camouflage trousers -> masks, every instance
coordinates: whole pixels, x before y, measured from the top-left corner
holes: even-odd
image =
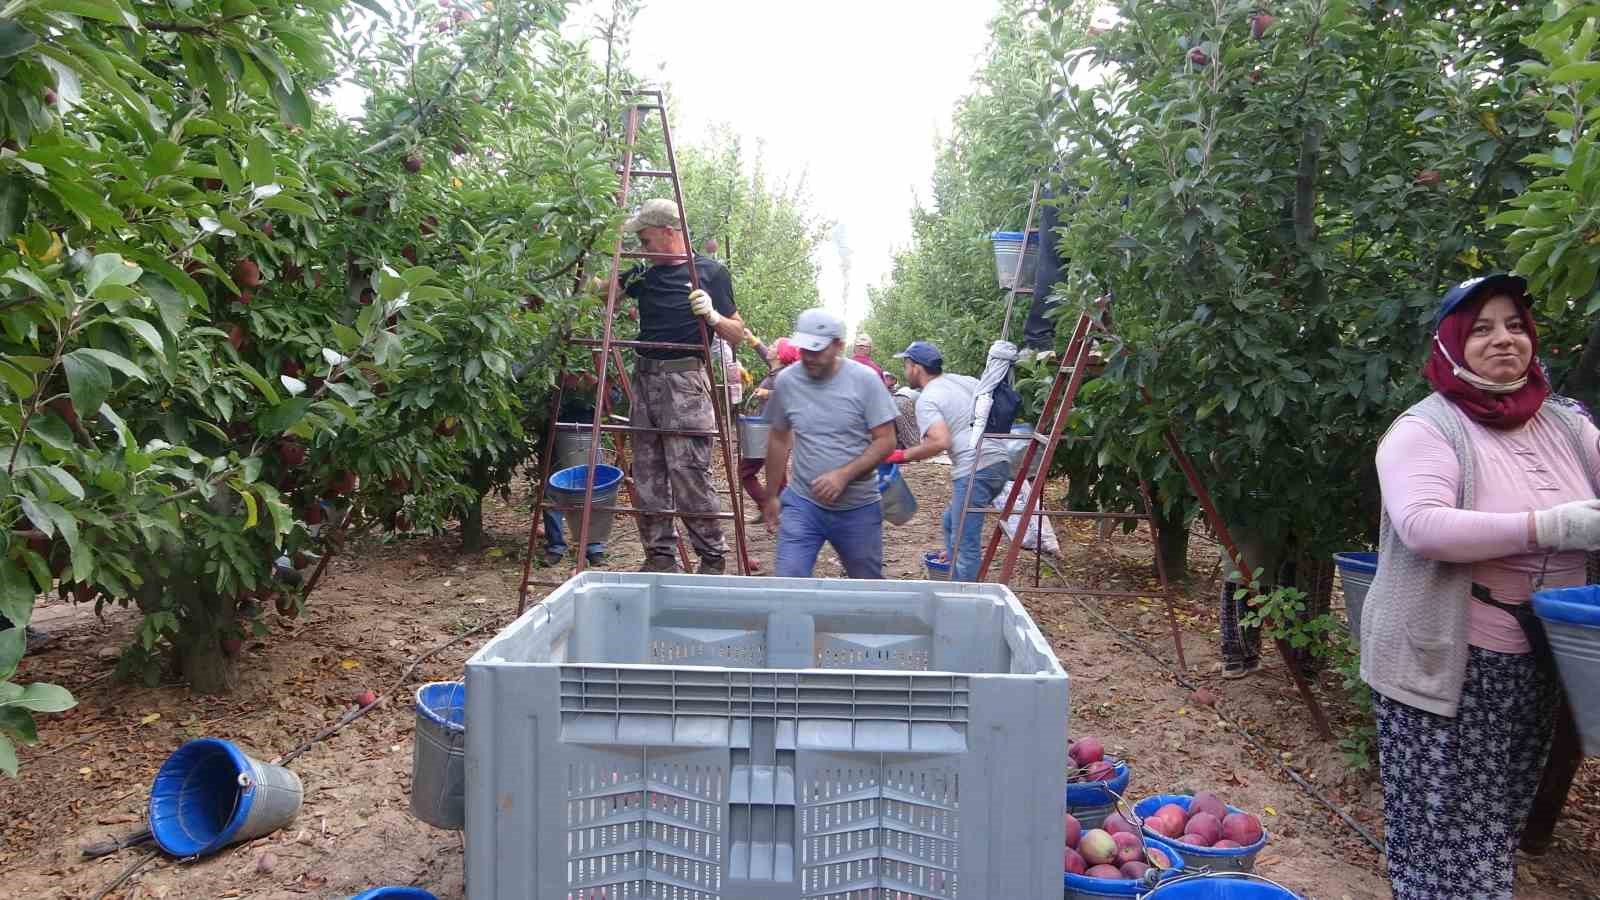
[[[720,502],[711,477],[712,437],[635,433],[633,469],[635,495],[639,509],[708,513],[720,513]],[[658,371],[650,361],[641,360],[634,375],[635,398],[629,421],[635,427],[714,431],[716,426],[709,385],[703,368],[685,371]],[[683,516],[684,525],[696,553],[703,558],[722,558],[727,548],[720,519]],[[676,540],[672,516],[640,516],[640,535],[645,554],[676,557]]]

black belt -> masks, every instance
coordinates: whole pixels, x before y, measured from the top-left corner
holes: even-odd
[[[1474,599],[1511,615],[1522,629],[1529,643],[1537,665],[1542,672],[1552,678],[1556,677],[1556,665],[1543,621],[1533,611],[1531,603],[1508,604],[1494,599],[1491,591],[1484,585],[1473,583],[1471,587],[1471,595]]]
[[[703,369],[705,364],[702,358],[691,356],[666,359],[657,359],[646,357],[637,357],[636,362],[636,370],[640,372],[654,372],[667,373],[692,371]]]

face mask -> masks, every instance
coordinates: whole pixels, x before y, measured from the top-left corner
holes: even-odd
[[[1436,333],[1435,344],[1452,367],[1452,373],[1458,378],[1470,385],[1491,394],[1509,394],[1521,389],[1527,382],[1526,375],[1508,383],[1493,382],[1481,377],[1455,362]]]

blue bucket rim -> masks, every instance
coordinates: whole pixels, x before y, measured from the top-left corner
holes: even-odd
[[[1379,553],[1371,551],[1348,551],[1333,554],[1337,569],[1368,574],[1374,574],[1377,569]]]
[[[1114,802],[1114,798],[1110,792],[1120,795],[1125,793],[1131,776],[1131,769],[1125,761],[1106,757],[1112,761],[1115,775],[1111,780],[1106,781],[1067,783],[1065,791],[1065,797],[1068,808],[1066,812],[1071,813],[1074,806],[1074,792],[1077,791],[1077,808],[1088,808],[1090,799]]]
[[[1566,624],[1600,628],[1600,586],[1587,585],[1538,591],[1532,595],[1532,602],[1535,613],[1542,619]]]
[[[152,782],[151,795],[147,809],[147,820],[153,837],[162,850],[173,856],[186,857],[207,854],[227,845],[232,836],[242,828],[252,807],[256,791],[255,782],[244,788],[238,785],[238,776],[251,771],[250,758],[233,743],[219,738],[204,737],[185,741],[162,764]],[[187,786],[187,779],[179,780],[176,792],[163,783],[163,776],[176,779],[179,773],[177,766],[188,764],[191,757],[204,752],[208,755],[221,751],[233,766],[232,789],[239,793],[229,820],[210,840],[202,842],[191,837],[181,826],[178,811],[179,798]],[[158,817],[158,805],[162,814],[169,810],[175,815]]]
[[[1186,894],[1192,889],[1215,880],[1232,880],[1251,889],[1248,893],[1264,890],[1270,892],[1270,896],[1257,898],[1257,900],[1305,900],[1302,896],[1285,886],[1253,872],[1207,872],[1188,873],[1162,882],[1141,900],[1157,900],[1161,898],[1171,898]],[[1203,899],[1211,900],[1214,894]]]
[[[585,491],[582,475],[589,467],[584,464],[563,469],[551,474],[547,487],[547,491],[564,494],[580,495]],[[594,492],[598,493],[609,490],[618,484],[624,475],[619,467],[606,464],[599,464],[595,467],[596,475],[591,479],[594,483]],[[576,486],[564,486],[560,481],[568,481],[579,482]],[[577,473],[564,478],[569,473]]]
[[[439,900],[434,894],[421,888],[406,886],[388,886],[371,888],[349,899],[351,900]]]
[[[454,722],[437,712],[438,703],[436,698],[424,696],[425,692],[440,692],[444,689],[449,688],[452,696],[448,699],[455,700],[454,695],[458,688],[462,696],[463,717],[465,706],[465,685],[463,681],[440,681],[423,684],[416,689],[414,702],[416,713],[449,731],[459,733],[465,731],[465,724]]]
[[[1093,892],[1105,896],[1140,896],[1149,889],[1142,880],[1128,879],[1109,879],[1093,878],[1063,871],[1063,888],[1083,892]],[[1178,847],[1170,839],[1140,835],[1147,847],[1153,844],[1168,854],[1173,864],[1169,875],[1163,877],[1163,881],[1182,874],[1187,865]]]
[[[1008,231],[998,230],[990,233],[990,240],[995,243],[1008,242],[1015,242],[1020,243],[1023,238],[1023,232],[1017,231]],[[1028,236],[1028,243],[1038,243],[1039,237],[1037,231]]]
[[[1167,841],[1179,847],[1182,851],[1195,857],[1215,857],[1228,858],[1249,856],[1260,851],[1265,845],[1271,833],[1263,824],[1261,837],[1250,845],[1239,848],[1198,847],[1189,845],[1176,838],[1167,838],[1143,825],[1143,820],[1167,803],[1176,803],[1187,810],[1193,795],[1158,794],[1140,800],[1133,805],[1133,812],[1140,821],[1141,830],[1148,836]],[[1230,804],[1224,804],[1229,813],[1244,813],[1248,811]]]
[[[923,558],[924,565],[943,571],[947,571],[951,568],[949,560],[941,561],[936,559],[939,553],[944,552],[941,550],[924,551]]]
[[[737,418],[741,423],[746,422],[762,424],[770,424],[770,420],[764,415],[741,415]]]

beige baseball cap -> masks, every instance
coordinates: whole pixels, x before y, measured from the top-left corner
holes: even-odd
[[[635,215],[630,218],[623,226],[623,232],[627,234],[635,234],[645,227],[661,227],[682,230],[682,222],[676,202],[667,198],[657,198],[646,201]]]

